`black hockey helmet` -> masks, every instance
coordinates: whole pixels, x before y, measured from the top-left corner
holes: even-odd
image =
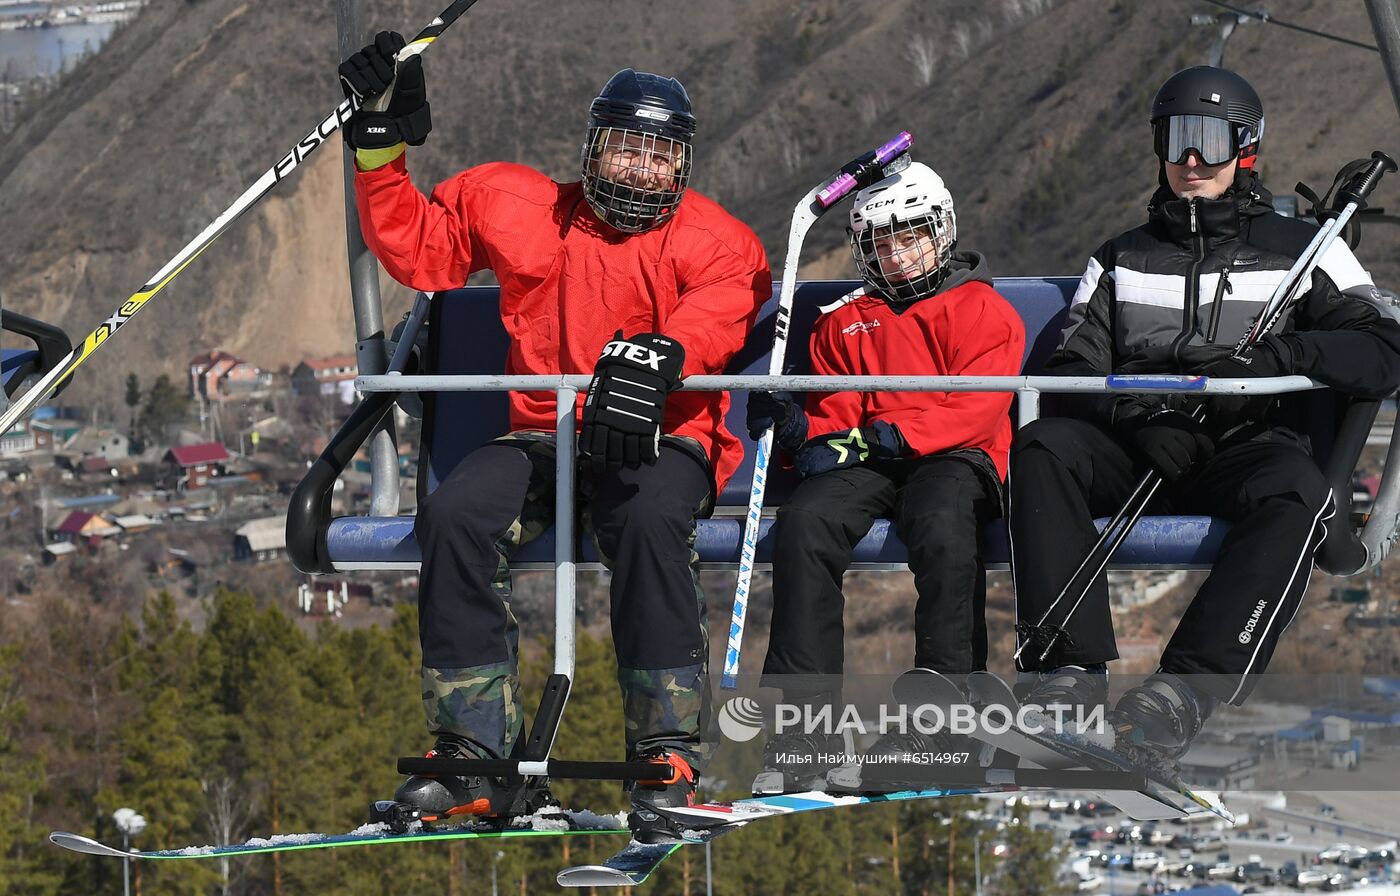
[[[600,218],[623,232],[640,232],[659,225],[674,215],[688,182],[696,124],[688,94],[678,80],[627,68],[613,75],[590,106],[588,134],[582,151],[582,177],[586,198]],[[626,164],[620,163],[614,153],[609,163],[599,167],[605,150],[625,148],[630,158]]]
[[[1196,148],[1208,165],[1222,163],[1206,159],[1207,152],[1204,146],[1185,147],[1190,137],[1209,139],[1209,134],[1201,134],[1200,119],[1224,120],[1230,124],[1231,156],[1238,159],[1241,171],[1251,170],[1255,162],[1264,127],[1264,110],[1257,92],[1243,77],[1226,69],[1210,66],[1195,66],[1175,73],[1162,84],[1153,99],[1150,119],[1154,129],[1154,147],[1160,159],[1178,161],[1172,148]],[[1172,119],[1189,124],[1186,128],[1171,129]]]
[[[590,127],[613,127],[639,131],[690,143],[697,128],[691,103],[685,88],[678,80],[627,68],[613,75],[590,106]]]

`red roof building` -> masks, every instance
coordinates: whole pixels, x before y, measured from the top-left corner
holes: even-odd
[[[212,442],[201,444],[171,447],[163,457],[164,478],[180,491],[202,487],[211,479],[224,474],[224,465],[230,461],[230,455],[221,443]]]

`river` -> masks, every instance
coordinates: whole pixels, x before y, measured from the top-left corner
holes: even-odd
[[[70,69],[85,55],[95,52],[111,33],[115,26],[111,23],[79,24],[17,30],[0,30],[0,78],[6,81],[22,80],[37,75],[55,74],[59,71],[61,58],[64,70]],[[6,14],[14,13],[17,8],[7,7],[0,11]],[[35,12],[42,11],[42,7],[36,5]]]

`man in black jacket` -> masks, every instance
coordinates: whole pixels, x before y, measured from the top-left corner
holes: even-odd
[[[1166,479],[1160,502],[1174,512],[1217,516],[1233,523],[1211,573],[1190,604],[1162,656],[1158,672],[1118,701],[1112,719],[1120,734],[1171,759],[1183,754],[1218,702],[1242,703],[1298,608],[1328,519],[1335,511],[1329,485],[1310,453],[1295,399],[1224,397],[1208,400],[1204,424],[1192,419],[1193,404],[1182,396],[1108,394],[1073,403],[1070,416],[1033,421],[1016,435],[1011,456],[1010,513],[1018,623],[1018,669],[1040,675],[1028,702],[1088,704],[1106,701],[1106,662],[1117,658],[1106,581],[1101,575],[1076,608],[1077,593],[1058,595],[1098,537],[1092,519],[1116,512],[1149,466]],[[1306,375],[1353,396],[1391,395],[1400,383],[1400,324],[1377,310],[1372,280],[1340,238],[1323,255],[1307,292],[1256,345],[1235,358],[1235,345],[1317,231],[1311,224],[1276,215],[1254,169],[1264,125],[1262,103],[1243,77],[1204,65],[1179,72],[1164,82],[1153,102],[1151,118],[1161,181],[1145,224],[1109,240],[1094,253],[1074,298],[1059,348],[1046,367],[1049,374],[1100,376],[1112,373],[1183,373],[1222,377]],[[1042,662],[1049,635],[1041,621],[1065,630]]]

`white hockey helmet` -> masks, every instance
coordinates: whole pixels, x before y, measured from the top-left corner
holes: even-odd
[[[902,170],[858,192],[851,211],[848,232],[857,269],[870,288],[890,301],[904,303],[932,295],[944,277],[956,240],[956,222],[952,197],[940,176],[925,164],[913,162]]]

